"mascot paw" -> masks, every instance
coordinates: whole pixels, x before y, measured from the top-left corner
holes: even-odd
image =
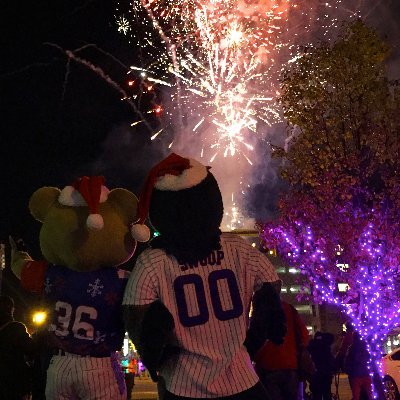
[[[149,374],[151,379],[152,379],[153,382],[158,382],[159,379],[157,371],[154,369],[148,369]]]
[[[151,304],[143,318],[140,339],[140,344],[138,349],[143,363],[149,371],[153,370],[156,371],[168,359],[179,352],[179,348],[172,345],[174,326],[174,321],[172,316],[168,309],[160,301],[156,301]]]

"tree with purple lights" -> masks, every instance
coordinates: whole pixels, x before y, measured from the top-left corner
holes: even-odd
[[[359,21],[343,27],[342,33],[333,44],[323,44],[306,52],[283,73],[281,101],[288,124],[288,132],[292,139],[287,149],[275,148],[275,156],[281,158],[283,166],[282,175],[290,183],[290,189],[279,205],[280,216],[275,220],[258,224],[260,235],[268,247],[274,247],[288,264],[300,268],[305,283],[303,295],[310,296],[317,302],[335,304],[345,313],[368,346],[371,356],[370,371],[380,375],[380,362],[384,341],[389,333],[400,324],[400,262],[399,167],[400,99],[398,87],[385,78],[384,63],[389,51],[388,45],[380,39],[377,33]],[[382,397],[376,385],[374,397]]]

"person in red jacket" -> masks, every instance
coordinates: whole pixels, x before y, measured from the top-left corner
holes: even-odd
[[[369,400],[373,400],[372,379],[369,365],[371,362],[371,358],[365,341],[363,340],[358,332],[354,332],[352,344],[350,346],[344,360],[344,369],[348,376],[352,392],[353,400],[360,400],[365,397]]]
[[[307,346],[309,339],[308,331],[304,323],[300,317],[296,309],[289,303],[282,301],[282,305],[285,313],[287,326],[287,332],[282,345],[276,345],[270,341],[266,341],[262,348],[258,351],[254,358],[256,371],[267,391],[274,400],[298,400],[302,387],[297,368],[297,343],[296,336],[300,338],[304,346]]]

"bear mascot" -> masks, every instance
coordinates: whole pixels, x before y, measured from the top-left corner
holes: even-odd
[[[137,220],[137,199],[134,194],[123,188],[108,189],[105,185],[104,178],[100,176],[84,176],[62,190],[54,187],[43,187],[34,192],[29,201],[29,209],[34,218],[42,223],[40,231],[40,248],[45,260],[35,261],[25,252],[19,251],[11,237],[11,266],[14,273],[21,281],[22,287],[30,292],[42,294],[49,310],[48,327],[48,345],[52,355],[47,372],[46,389],[46,400],[60,399],[111,400],[126,399],[126,388],[117,352],[121,349],[125,332],[122,317],[122,296],[130,272],[117,267],[130,259],[134,253],[137,243],[130,233],[131,224]]]
[[[280,281],[273,266],[266,256],[240,236],[230,233],[221,233],[220,229],[223,213],[222,197],[216,180],[208,167],[195,160],[173,153],[152,168],[139,197],[138,213],[139,221],[131,227],[132,235],[138,240],[143,241],[150,238],[149,229],[144,223],[147,218],[158,234],[153,236],[148,248],[139,255],[129,279],[123,299],[124,317],[127,330],[153,380],[158,382],[160,400],[205,399],[265,400],[269,398],[262,385],[251,363],[251,358],[267,339],[281,344],[286,331],[285,320],[279,296]],[[252,304],[253,311],[250,319],[249,312]]]

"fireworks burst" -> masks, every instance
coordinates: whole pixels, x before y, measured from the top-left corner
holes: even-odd
[[[204,154],[206,147],[212,151],[210,162],[219,154],[228,155],[242,154],[251,163],[249,153],[254,147],[248,139],[250,135],[258,132],[260,125],[270,125],[279,119],[279,112],[274,103],[276,92],[273,76],[274,61],[273,57],[279,47],[285,46],[278,39],[282,30],[281,22],[285,20],[290,6],[289,1],[262,0],[244,1],[239,0],[221,1],[212,0],[188,1],[137,0],[132,3],[134,15],[138,16],[144,10],[151,24],[146,28],[141,47],[145,52],[152,53],[157,45],[157,40],[161,39],[165,47],[157,62],[150,60],[151,67],[142,68],[134,67],[130,70],[146,74],[148,81],[155,81],[159,84],[170,85],[173,81],[173,89],[169,92],[172,103],[178,106],[180,113],[180,123],[184,130],[200,137],[203,145],[200,153]],[[117,22],[120,30],[124,25],[120,16]]]
[[[165,107],[167,117],[175,124],[179,118],[180,130],[196,136],[201,144],[201,156],[208,154],[211,163],[217,155],[229,156],[243,155],[251,165],[250,153],[254,149],[252,135],[265,132],[268,126],[280,120],[280,111],[277,105],[279,65],[285,52],[287,59],[296,60],[296,41],[301,27],[301,36],[314,29],[312,25],[316,22],[324,35],[337,25],[337,19],[329,15],[340,7],[341,1],[319,3],[317,8],[308,2],[304,7],[292,0],[133,0],[129,12],[137,28],[128,27],[125,15],[116,17],[118,30],[126,34],[130,31],[144,54],[142,67],[135,66],[129,71],[144,74],[148,82],[169,86],[169,98],[163,100],[171,106]]]
[[[117,18],[116,21],[118,28],[117,27],[118,32],[122,33],[126,35],[127,35],[130,29],[130,25],[128,20],[125,16],[121,16]]]
[[[252,166],[256,157],[255,147],[271,132],[270,126],[280,121],[281,111],[276,100],[279,95],[279,79],[282,69],[289,62],[294,62],[299,55],[299,46],[318,40],[329,39],[338,26],[339,19],[359,17],[357,4],[351,7],[349,3],[363,0],[346,0],[346,10],[339,0],[330,2],[317,0],[134,0],[124,10],[121,1],[118,7],[119,15],[129,15],[130,26],[129,33],[131,43],[138,49],[139,65],[132,66],[129,72],[129,79],[138,80],[144,93],[153,93],[156,86],[163,99],[156,98],[149,112],[162,118],[160,127],[152,134],[151,139],[168,137],[169,126],[174,133],[174,140],[167,146],[173,150],[190,147],[189,153],[198,155],[214,165],[228,157],[234,160],[230,168],[223,167],[224,173],[228,172],[230,181],[237,179],[239,186],[247,185],[245,189],[234,189],[242,194],[250,187],[243,175],[249,172],[243,165]],[[232,218],[224,224],[230,229],[242,227],[240,218],[235,218],[238,203],[224,199],[226,209],[231,209]],[[116,16],[117,26],[121,30],[122,23]],[[164,112],[156,113],[162,103]],[[241,168],[237,174],[232,170]]]

